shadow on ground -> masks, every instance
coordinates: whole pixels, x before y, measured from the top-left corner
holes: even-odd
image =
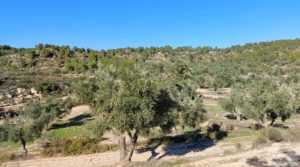
[[[151,152],[151,157],[147,160],[157,159],[161,159],[167,156],[181,156],[186,154],[190,152],[199,152],[204,150],[215,145],[218,141],[223,139],[223,138],[227,137],[227,132],[225,131],[220,130],[220,127],[216,125],[215,128],[213,125],[211,129],[208,129],[207,133],[201,133],[201,131],[194,131],[186,132],[180,135],[172,136],[162,136],[164,137],[150,139],[146,147],[136,150],[140,153],[141,153],[149,151]],[[157,148],[163,144],[164,145],[163,150],[163,154],[156,152]]]
[[[68,122],[62,123],[53,124],[49,129],[50,130],[63,128],[75,126],[80,126],[84,124],[87,120],[91,120],[92,118],[93,117],[89,114],[84,114],[80,115],[70,119],[69,120]]]
[[[265,159],[258,158],[257,156],[250,158],[248,158],[246,162],[249,166],[260,167],[275,167],[279,166],[290,167],[299,167],[300,165],[300,156],[297,152],[289,150],[286,150],[282,152],[283,154],[276,154],[272,155],[277,157],[270,157],[269,161]]]

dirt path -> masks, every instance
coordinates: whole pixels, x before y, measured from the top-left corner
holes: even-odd
[[[300,144],[287,144],[275,143],[268,147],[264,147],[260,149],[245,151],[238,152],[222,156],[212,157],[200,160],[197,160],[188,165],[194,166],[209,167],[213,166],[224,167],[252,167],[250,166],[257,167],[300,167]]]
[[[36,158],[31,160],[19,161],[10,162],[3,164],[3,167],[13,167],[17,166],[24,167],[46,167],[50,166],[61,167],[78,167],[111,166],[115,166],[119,159],[119,152],[110,152],[108,153],[103,153],[87,155],[75,156],[64,157],[46,158]],[[234,146],[223,143],[217,144],[212,147],[208,147],[209,144],[205,143],[199,143],[201,144],[187,145],[187,144],[168,146],[167,148],[163,148],[163,146],[158,147],[156,150],[143,152],[142,150],[136,152],[133,156],[133,161],[146,161],[152,157],[154,159],[158,159],[165,160],[177,158],[200,157],[205,157],[213,155],[221,155],[227,149],[233,149]]]
[[[149,151],[141,153],[135,153],[133,157],[133,161],[146,161],[155,153],[154,159],[168,160],[181,158],[190,160],[192,162],[187,165],[191,166],[204,167],[218,166],[223,167],[238,167],[247,166],[266,167],[287,166],[296,167],[300,166],[300,143],[296,144],[278,143],[272,145],[258,150],[252,150],[246,147],[245,150],[237,150],[232,144],[224,143],[219,143],[211,147],[208,147],[204,145],[194,146],[190,147],[186,145],[176,145],[172,146],[167,149],[158,148],[152,152]],[[30,160],[9,162],[2,165],[4,167],[47,167],[51,166],[60,167],[91,167],[112,166],[116,166],[119,158],[119,152],[110,152],[108,153],[104,153],[87,155],[63,157],[47,158],[38,158]]]
[[[217,167],[243,167],[249,166],[264,167],[289,166],[294,167],[300,166],[300,144],[277,143],[270,146],[255,150],[250,149],[252,143],[248,142],[243,142],[243,146],[242,149],[237,148],[233,143],[223,142],[216,143],[212,142],[200,142],[196,143],[192,143],[166,146],[161,146],[151,151],[144,151],[141,149],[136,150],[132,160],[134,162],[139,161],[146,161],[150,159],[159,160],[163,160],[186,159],[191,162],[187,166],[208,167],[214,166]],[[37,157],[28,160],[12,161],[1,165],[4,167],[77,167],[93,167],[114,166],[118,163],[119,157],[119,152],[111,152],[78,156],[58,157],[47,158]],[[89,109],[88,106],[78,106],[73,108],[70,114],[63,119],[68,120],[83,114],[89,113]],[[104,135],[109,139],[105,142],[111,143],[115,143],[113,133],[108,133]],[[238,141],[242,142],[242,140]]]

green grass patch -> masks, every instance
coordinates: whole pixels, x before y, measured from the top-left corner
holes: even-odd
[[[20,143],[18,142],[5,141],[1,141],[3,142],[0,142],[0,148],[15,148],[20,147]]]
[[[260,132],[249,129],[242,129],[240,130],[229,131],[228,133],[228,135],[225,139],[225,141],[231,140],[236,138],[245,137],[254,138],[260,134],[258,133]]]
[[[73,155],[89,154],[105,152],[110,151],[114,151],[118,149],[118,145],[114,144],[100,144],[99,140],[86,137],[78,137],[80,138],[72,139],[66,139],[54,141],[51,144],[51,146],[42,150],[42,154],[45,156],[51,156],[59,154],[64,156]]]
[[[81,126],[73,126],[64,128],[54,129],[46,133],[49,133],[45,135],[47,137],[54,140],[58,140],[62,139],[71,138],[82,136],[89,136],[89,134],[85,127],[83,125]]]
[[[217,100],[204,100],[204,107],[208,112],[209,113],[221,113],[225,112],[224,110]]]

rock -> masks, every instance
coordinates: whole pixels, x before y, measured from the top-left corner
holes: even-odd
[[[33,96],[32,95],[28,95],[24,98],[29,99],[33,99]]]
[[[8,98],[12,98],[14,96],[12,94],[8,93],[6,93],[6,97]]]
[[[34,95],[38,94],[38,92],[35,88],[31,88],[30,91],[30,93]]]
[[[17,88],[17,94],[20,94],[18,95],[23,94],[24,94],[26,90],[23,88]]]

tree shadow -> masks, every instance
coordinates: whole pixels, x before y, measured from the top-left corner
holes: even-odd
[[[204,134],[197,130],[198,131],[192,131],[186,132],[180,135],[172,136],[165,136],[158,138],[154,138],[149,140],[147,145],[145,148],[141,148],[137,150],[140,154],[141,153],[149,151],[151,152],[151,157],[147,160],[157,159],[161,159],[167,156],[181,156],[191,152],[199,152],[204,150],[215,145],[219,140],[221,140],[227,136],[227,132],[219,130],[217,131],[211,131],[208,133]],[[163,144],[164,144],[163,150],[163,154],[161,155],[160,153],[156,152],[156,149]]]
[[[77,116],[70,119],[69,120],[68,122],[60,124],[60,123],[54,124],[48,129],[51,130],[63,128],[75,126],[80,126],[84,124],[87,120],[92,120],[92,116],[89,114],[83,114],[78,116]]]
[[[284,154],[288,156],[291,160],[292,163],[298,163],[299,167],[300,165],[300,155],[296,152],[292,150],[293,151],[287,150],[283,151]]]
[[[276,123],[272,126],[275,127],[284,129],[288,129],[289,127],[283,124],[279,123]]]
[[[251,158],[248,158],[246,162],[249,166],[262,167],[276,167],[272,165],[268,165],[268,161],[267,160],[263,160],[259,158],[256,156],[255,156]]]
[[[257,157],[257,156],[250,158],[246,159],[248,160],[246,161],[249,166],[262,167],[269,167],[282,166],[291,167],[296,166],[300,166],[300,155],[296,153],[298,152],[287,150],[283,151],[283,153],[285,155],[279,154],[278,154],[279,156],[275,158],[270,159],[271,161],[272,162],[276,164],[274,165],[269,165],[267,160],[263,160]]]

